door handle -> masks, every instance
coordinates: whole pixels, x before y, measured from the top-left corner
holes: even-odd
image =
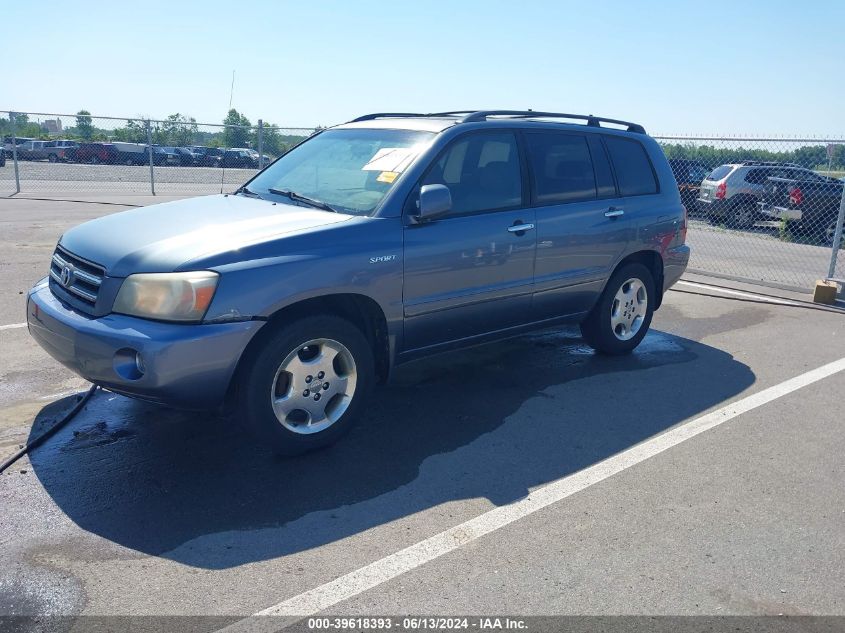
[[[520,234],[530,230],[533,230],[536,226],[532,223],[522,223],[518,224],[511,225],[507,230],[511,233]]]
[[[618,217],[624,215],[624,210],[619,208],[611,207],[604,213],[604,217],[613,218]]]

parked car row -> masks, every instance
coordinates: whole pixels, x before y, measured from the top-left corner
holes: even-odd
[[[713,224],[723,224],[731,228],[745,229],[762,220],[778,220],[787,223],[793,233],[808,236],[828,244],[833,240],[840,202],[843,194],[843,182],[794,163],[767,161],[745,161],[720,165],[707,173],[705,166],[697,161],[674,159],[669,161],[677,182],[682,201],[690,212],[696,211]],[[696,184],[703,169],[705,176]]]
[[[5,159],[16,153],[18,160],[29,161],[46,160],[50,162],[72,162],[98,164],[144,165],[150,162],[150,147],[146,144],[122,142],[96,142],[86,143],[64,139],[45,141],[30,138],[14,137],[5,137],[0,166],[5,165]],[[258,169],[260,164],[258,151],[248,148],[220,148],[200,146],[180,147],[152,145],[152,161],[154,165],[192,166]],[[272,161],[271,157],[264,155],[264,164],[268,165]]]

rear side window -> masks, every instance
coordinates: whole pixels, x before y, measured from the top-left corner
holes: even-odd
[[[571,202],[596,198],[596,181],[590,152],[586,138],[582,136],[556,133],[532,133],[526,135],[528,154],[531,165],[535,200],[540,203]]]
[[[645,195],[657,193],[657,184],[651,163],[642,144],[634,140],[612,136],[605,136],[607,146],[616,174],[620,195],[625,196]]]
[[[780,175],[773,169],[759,168],[761,169],[752,169],[747,172],[744,179],[747,183],[754,184],[761,184],[765,183],[767,178],[771,176],[776,176]]]
[[[707,177],[708,180],[715,181],[721,180],[729,174],[733,170],[733,166],[729,165],[723,165],[714,169]]]

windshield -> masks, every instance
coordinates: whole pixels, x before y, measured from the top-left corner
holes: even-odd
[[[287,153],[249,183],[248,188],[263,197],[279,197],[268,190],[289,191],[322,202],[341,212],[362,215],[370,214],[382,200],[398,177],[414,160],[432,137],[434,133],[406,130],[376,129],[336,129],[323,132]]]

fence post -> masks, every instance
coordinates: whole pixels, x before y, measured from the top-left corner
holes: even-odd
[[[154,169],[154,155],[152,141],[152,135],[150,121],[148,118],[145,122],[146,131],[148,146],[148,152],[150,175],[151,194],[155,196]]]
[[[260,170],[264,168],[263,140],[263,132],[264,128],[262,119],[258,119],[258,142],[259,164],[259,168]]]
[[[15,113],[10,111],[9,115],[10,119],[10,125],[12,136],[12,155],[14,168],[16,187],[16,194],[20,193],[21,190],[20,185],[19,170],[16,146],[17,147]]]
[[[843,192],[841,196],[838,217],[835,226],[832,242],[832,250],[827,279],[833,279],[836,271],[837,258],[842,241],[843,225],[843,220],[845,220],[845,184],[843,184]]]

